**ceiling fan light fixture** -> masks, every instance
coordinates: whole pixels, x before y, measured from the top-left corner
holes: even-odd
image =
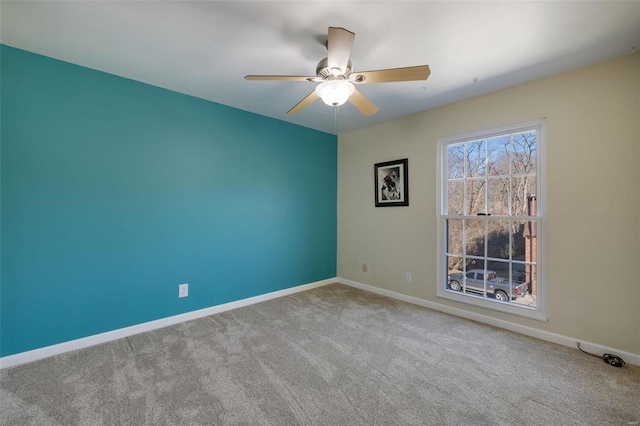
[[[351,82],[343,80],[329,80],[318,85],[315,90],[317,95],[322,99],[325,104],[336,107],[344,104],[354,92],[355,88]]]

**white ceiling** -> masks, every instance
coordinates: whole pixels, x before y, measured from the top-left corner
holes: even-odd
[[[343,133],[610,59],[623,56],[640,48],[640,1],[552,2],[355,1],[260,1],[256,2],[126,1],[18,1],[1,1],[0,6],[0,41],[8,45],[234,107],[331,133]],[[350,103],[340,107],[335,123],[334,109],[318,101],[298,115],[286,115],[289,109],[314,89],[316,83],[300,82],[244,81],[245,74],[315,75],[316,63],[326,56],[325,42],[328,26],[345,27],[356,34],[351,57],[355,71],[360,71],[428,64],[433,72],[427,81],[372,84],[359,86],[359,90],[381,108],[378,114],[365,118]]]

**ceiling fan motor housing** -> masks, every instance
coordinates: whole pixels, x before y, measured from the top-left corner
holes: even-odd
[[[337,77],[342,77],[343,79],[347,79],[350,77],[353,70],[352,62],[349,59],[346,70],[332,70],[328,65],[328,58],[324,58],[317,64],[316,71],[317,76],[325,80],[335,79]]]

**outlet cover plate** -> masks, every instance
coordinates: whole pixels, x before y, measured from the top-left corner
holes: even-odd
[[[179,285],[179,293],[178,297],[180,298],[187,297],[188,295],[188,283],[184,283]]]

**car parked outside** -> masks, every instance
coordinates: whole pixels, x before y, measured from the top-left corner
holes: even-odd
[[[486,292],[487,296],[491,296],[500,301],[506,302],[526,295],[528,290],[528,284],[513,280],[511,284],[507,278],[498,277],[494,271],[486,270]],[[485,271],[481,269],[468,270],[464,276],[462,273],[450,273],[448,280],[448,288],[455,291],[463,291],[463,277],[466,277],[466,291],[484,295],[485,289],[484,276],[485,278]]]

